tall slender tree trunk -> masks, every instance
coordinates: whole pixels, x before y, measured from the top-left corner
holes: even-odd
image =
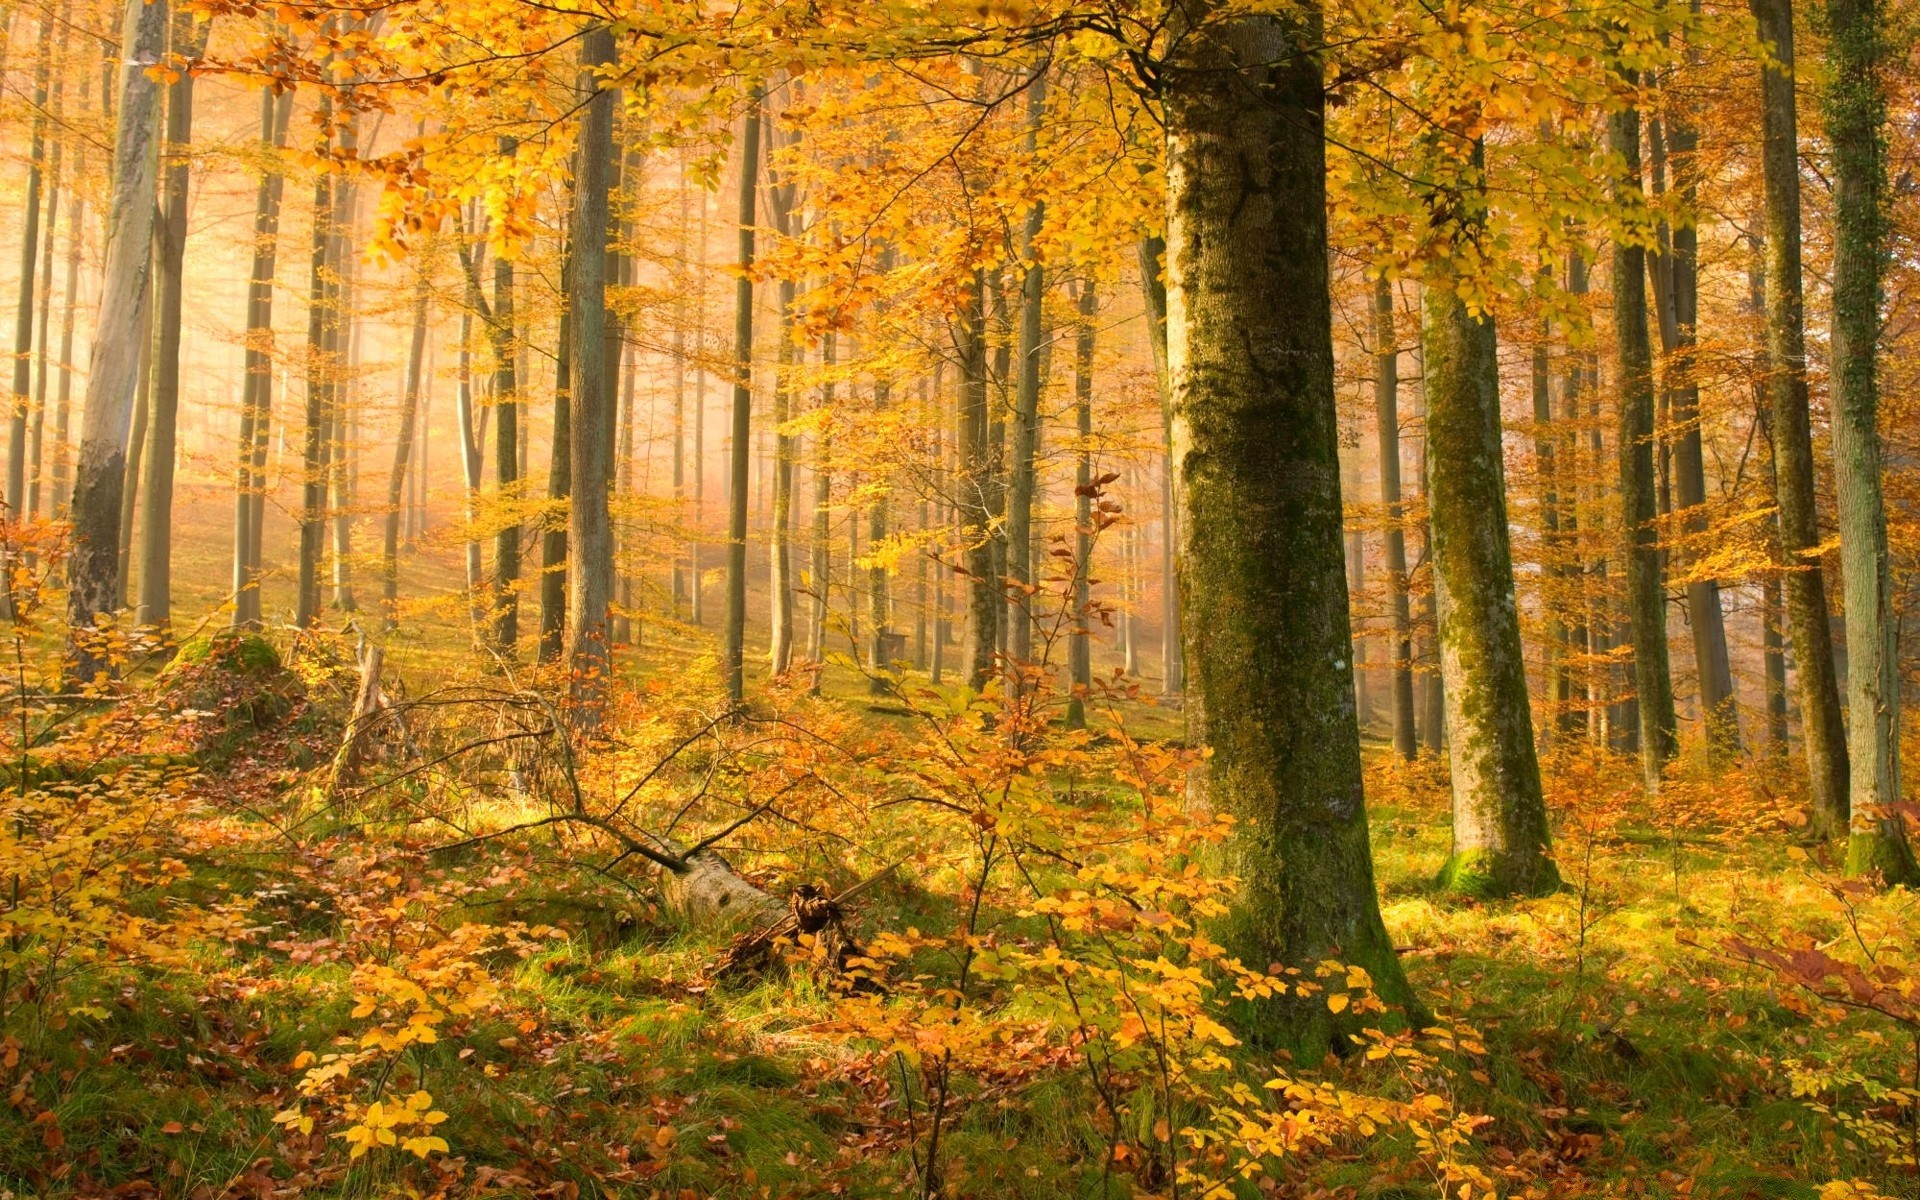
[[[969,687],[983,689],[994,672],[1001,607],[1000,589],[994,575],[991,491],[993,462],[990,456],[985,272],[976,270],[969,292],[958,346],[961,365],[960,442],[961,475],[958,486],[965,568],[968,579],[968,640],[964,659]]]
[[[154,307],[150,295],[140,334],[140,363],[119,517],[117,559],[116,610],[128,605],[137,501],[144,457],[148,444],[152,394],[154,335]],[[150,293],[155,285],[150,273],[147,283]]]
[[[696,369],[695,384],[693,450],[694,490],[692,533],[688,548],[690,564],[690,617],[695,626],[703,626],[705,617],[703,572],[705,563],[703,550],[706,521],[705,493],[706,453],[705,449],[707,373],[702,364]],[[697,314],[695,326],[694,355],[696,363],[705,364],[707,302],[706,271],[702,269],[696,286]],[[699,245],[700,261],[705,266],[708,239],[707,193],[703,188],[700,193]]]
[[[240,630],[260,625],[262,614],[254,525],[256,493],[264,493],[265,439],[273,380],[271,308],[277,255],[279,212],[285,178],[273,160],[284,147],[291,106],[291,91],[278,96],[269,87],[260,96],[260,143],[265,162],[256,189],[251,268],[248,285],[241,418],[237,449],[232,587],[234,596],[233,627]]]
[[[815,666],[811,691],[818,694],[820,667],[825,658],[831,587],[831,500],[832,496],[831,445],[831,418],[835,389],[832,371],[837,359],[836,336],[830,331],[823,336],[821,351],[824,373],[817,405],[825,418],[817,423],[813,437],[813,494],[809,572],[809,588],[811,599],[807,656]]]
[[[554,406],[547,487],[549,508],[543,523],[541,554],[540,661],[557,662],[566,648],[568,532],[571,484],[571,421],[572,351],[571,318],[564,302],[572,294],[572,252],[570,246],[563,250],[563,303],[557,332]]]
[[[1820,838],[1838,837],[1849,825],[1849,756],[1831,640],[1829,611],[1820,559],[1805,339],[1801,249],[1799,160],[1794,75],[1792,8],[1790,0],[1749,0],[1763,41],[1770,43],[1773,66],[1763,66],[1761,74],[1767,261],[1765,280],[1772,434],[1780,541],[1786,567],[1784,585],[1788,624],[1798,687],[1811,796],[1809,833]]]
[[[42,14],[35,61],[22,232],[13,352],[5,503],[9,520],[21,520],[26,511],[28,421],[30,417],[35,304],[37,299],[36,272],[40,247],[40,231],[45,184],[49,92],[55,28],[60,23],[51,11]],[[10,588],[0,597],[0,608],[11,608]]]
[[[567,657],[577,721],[596,726],[607,694],[611,664],[609,617],[612,595],[614,549],[609,504],[610,458],[615,379],[609,369],[607,285],[609,261],[609,208],[615,172],[614,111],[618,93],[601,85],[596,69],[615,60],[613,32],[607,24],[596,23],[582,36],[580,92],[589,98],[582,109],[570,233],[572,271],[569,303],[572,381],[569,400],[570,480],[567,570]]]
[[[1139,255],[1150,347],[1154,356],[1162,416],[1163,454],[1160,497],[1163,520],[1160,567],[1162,598],[1162,666],[1165,694],[1178,696],[1184,688],[1184,651],[1181,631],[1176,549],[1180,540],[1178,521],[1180,515],[1174,499],[1176,469],[1173,458],[1171,391],[1168,372],[1167,288],[1164,276],[1165,239],[1153,235],[1141,240]]]
[[[164,215],[156,245],[158,330],[153,397],[150,458],[144,475],[136,625],[155,629],[166,636],[170,626],[172,522],[178,424],[185,242],[188,230],[189,162],[193,120],[194,76],[183,69],[170,85],[166,102],[167,167],[164,176]],[[173,14],[173,53],[190,57],[198,56],[207,27],[186,12]]]
[[[1012,439],[1007,516],[1009,595],[1012,600],[1009,651],[1013,662],[1024,669],[1033,656],[1032,523],[1036,486],[1036,462],[1042,381],[1042,345],[1046,271],[1035,256],[1045,216],[1045,201],[1036,197],[1029,207],[1020,245],[1020,256],[1024,265],[1020,303],[1018,373],[1012,417]],[[1045,116],[1047,77],[1044,63],[1028,86],[1026,153],[1030,160],[1037,160],[1039,131]]]
[[[1655,402],[1646,295],[1645,250],[1637,244],[1617,242],[1613,252],[1613,306],[1620,379],[1618,454],[1623,530],[1627,545],[1628,619],[1634,651],[1634,681],[1639,713],[1640,751],[1646,787],[1657,791],[1664,769],[1678,748],[1667,639],[1663,572],[1656,525],[1658,509],[1654,463]],[[1627,175],[1618,185],[1622,197],[1639,192],[1640,122],[1638,111],[1630,108],[1609,116],[1609,147],[1625,159]]]
[[[1169,353],[1180,520],[1182,613],[1194,675],[1188,722],[1212,750],[1202,785],[1207,803],[1239,818],[1223,864],[1241,882],[1217,936],[1241,960],[1309,969],[1329,956],[1368,970],[1378,996],[1395,1007],[1418,1009],[1379,914],[1365,812],[1344,570],[1325,210],[1324,95],[1317,17],[1310,7],[1291,20],[1268,15],[1222,16],[1176,33],[1176,54],[1164,67],[1168,163]],[[1291,1043],[1314,1062],[1332,1034],[1332,1015],[1318,997],[1264,1000],[1244,1018],[1255,1037]],[[1196,3],[1181,13],[1197,23],[1212,6]]]
[[[412,301],[411,332],[405,370],[401,411],[387,496],[382,567],[383,628],[391,630],[397,627],[398,581],[398,556],[409,469],[416,429],[419,422],[419,403],[427,345],[430,278],[423,264],[418,270]]]
[[[162,60],[168,19],[168,0],[127,0],[124,10],[108,244],[77,464],[68,563],[69,626],[68,677],[85,684],[112,668],[95,631],[100,617],[114,609],[118,582],[116,523],[124,481],[132,403],[139,374],[151,259],[159,86],[147,73]]]
[[[329,319],[326,330],[327,359],[332,370],[327,389],[328,409],[327,481],[330,511],[332,607],[349,612],[357,608],[352,587],[352,537],[358,450],[350,433],[356,398],[358,326],[355,295],[355,273],[351,248],[357,213],[357,183],[344,174],[336,178],[333,191],[333,212],[329,222]],[[340,130],[341,152],[350,157],[358,154],[357,115],[347,120]]]
[[[1443,887],[1478,895],[1541,895],[1558,888],[1534,743],[1508,531],[1496,332],[1491,316],[1473,315],[1457,292],[1431,286],[1425,291],[1424,352],[1428,407],[1427,425],[1432,457],[1429,499],[1453,798],[1453,852],[1438,876]]]
[[[769,658],[771,675],[784,676],[792,666],[795,637],[794,589],[791,540],[793,516],[794,440],[784,429],[792,416],[792,386],[800,364],[792,335],[793,312],[798,292],[796,281],[784,276],[778,281],[772,421],[774,436],[771,526],[769,540],[770,635]],[[768,205],[775,230],[783,241],[795,237],[793,222],[794,185],[769,178]]]
[[[57,237],[65,171],[65,138],[55,137],[49,153],[46,183],[46,211],[37,278],[37,315],[34,323],[39,343],[29,437],[27,495],[23,514],[29,521],[43,515],[44,469],[43,454],[49,380],[54,369],[52,315]],[[48,120],[64,125],[65,68],[67,60],[71,5],[63,2],[58,14],[59,31],[53,51],[52,80],[47,112]]]
[[[514,511],[520,502],[519,464],[519,387],[514,339],[515,302],[513,261],[497,256],[494,263],[492,311],[489,324],[494,362],[495,456],[496,483],[501,502]],[[511,655],[518,643],[518,583],[520,574],[522,529],[518,521],[507,521],[496,535],[493,590],[492,637],[494,648]],[[512,143],[502,144],[503,154],[512,154]]]
[[[331,425],[329,339],[331,290],[328,279],[331,262],[333,190],[336,183],[332,171],[323,167],[315,176],[309,261],[307,351],[302,468],[302,502],[299,517],[299,551],[295,624],[306,629],[317,619],[320,606],[320,565],[324,546],[328,447]],[[322,130],[331,130],[331,100],[322,93],[319,118]],[[320,150],[324,157],[329,135],[323,132]]]
[[[689,285],[690,261],[687,176],[683,157],[677,188],[678,207],[676,256],[672,273],[674,299],[672,313],[671,354],[673,362],[671,389],[672,457],[672,489],[676,522],[686,519],[686,410],[688,365],[686,334],[687,314],[686,293]],[[672,555],[671,602],[675,621],[683,618],[688,601],[688,579],[690,563],[677,549]]]
[[[1882,478],[1884,463],[1878,424],[1878,363],[1883,281],[1888,257],[1887,101],[1882,78],[1887,49],[1881,0],[1827,0],[1829,77],[1823,99],[1827,137],[1833,161],[1834,237],[1832,352],[1834,461],[1841,539],[1848,655],[1847,690],[1850,733],[1850,833],[1846,867],[1850,874],[1878,873],[1888,884],[1912,884],[1920,878],[1901,813],[1900,721],[1902,701],[1898,654],[1898,633]]]
[[[877,559],[867,567],[867,594],[870,634],[867,657],[870,665],[869,692],[873,695],[886,695],[889,686],[881,673],[894,667],[889,647],[889,635],[891,631],[891,594],[889,568]],[[868,553],[874,553],[883,545],[889,531],[890,491],[878,488],[868,508]],[[891,385],[883,375],[874,384],[873,402],[875,413],[883,413],[891,401]],[[885,251],[882,257],[883,271],[891,268],[891,251]]]
[[[1423,594],[1420,624],[1428,643],[1420,657],[1424,665],[1417,726],[1422,750],[1437,757],[1444,752],[1447,741],[1445,691],[1441,669],[1440,626],[1437,578],[1434,569],[1434,537],[1430,519],[1431,489],[1431,438],[1423,433],[1417,458],[1416,473],[1420,495],[1429,504],[1429,520],[1423,523],[1422,559],[1428,569],[1428,585]],[[1415,353],[1419,379],[1418,398],[1418,417],[1424,431],[1428,415],[1426,371],[1424,351],[1416,340]]]
[[[1764,705],[1768,753],[1784,758],[1789,748],[1789,709],[1785,643],[1786,625],[1785,595],[1781,575],[1768,571],[1761,583],[1761,621]],[[1779,488],[1771,420],[1770,385],[1767,376],[1768,353],[1764,331],[1766,308],[1765,264],[1766,250],[1763,238],[1749,238],[1751,253],[1748,275],[1750,313],[1762,322],[1762,335],[1755,352],[1753,366],[1755,420],[1767,445],[1766,470],[1769,493],[1778,496]],[[1774,556],[1778,558],[1780,537],[1778,506],[1768,520],[1768,537]]]
[[[1076,327],[1075,356],[1075,410],[1077,439],[1075,487],[1075,542],[1072,629],[1069,651],[1069,695],[1067,726],[1074,729],[1085,728],[1085,703],[1091,684],[1091,574],[1094,543],[1094,485],[1092,447],[1093,364],[1096,349],[1097,291],[1091,275],[1080,283],[1077,305],[1079,320]]]
[[[747,524],[750,480],[753,328],[753,287],[751,275],[755,259],[755,217],[759,165],[762,97],[756,86],[742,127],[738,200],[738,276],[735,295],[734,368],[731,417],[726,619],[723,646],[723,675],[730,700],[737,705],[744,699],[744,650],[746,614]]]
[[[1381,497],[1388,524],[1383,538],[1390,630],[1390,712],[1392,744],[1398,757],[1410,761],[1417,756],[1413,677],[1413,626],[1409,591],[1401,476],[1398,400],[1398,346],[1392,283],[1383,276],[1376,281],[1373,295],[1375,386],[1375,407]]]
[[[464,547],[464,576],[467,594],[469,635],[476,644],[484,641],[489,627],[482,544],[477,535],[481,503],[482,473],[486,432],[483,414],[477,411],[472,364],[472,311],[462,311],[459,328],[456,382],[456,418],[459,428],[464,500],[463,515],[467,531]]]
[[[1707,532],[1706,489],[1699,384],[1696,371],[1698,298],[1698,232],[1690,216],[1674,225],[1670,236],[1671,252],[1665,273],[1670,291],[1667,302],[1674,343],[1668,347],[1667,390],[1670,397],[1671,420],[1678,433],[1672,463],[1674,501],[1681,514],[1683,530],[1697,540]],[[1741,738],[1719,582],[1713,579],[1693,579],[1686,585],[1687,610],[1698,680],[1701,714],[1711,755],[1719,762],[1730,762],[1740,754]],[[1666,125],[1674,182],[1683,211],[1690,214],[1698,204],[1698,168],[1695,162],[1699,137],[1684,103],[1671,106]]]
[[[82,269],[87,200],[85,192],[76,190],[68,226],[64,289],[58,357],[58,381],[54,406],[54,443],[51,459],[51,495],[49,508],[56,518],[66,514],[71,494],[71,436],[73,368],[79,296],[79,280]]]
[[[1568,592],[1560,628],[1562,639],[1554,660],[1560,667],[1555,681],[1556,729],[1564,737],[1590,736],[1598,723],[1591,710],[1592,636],[1591,586],[1586,559],[1579,553],[1582,485],[1581,441],[1577,426],[1583,416],[1581,408],[1590,352],[1571,348],[1562,380],[1561,418],[1567,430],[1560,438],[1556,463],[1561,482],[1557,536],[1562,540],[1553,557]],[[1583,297],[1588,293],[1587,261],[1582,250],[1576,248],[1568,252],[1566,288],[1570,296]]]

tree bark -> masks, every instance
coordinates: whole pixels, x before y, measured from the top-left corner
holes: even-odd
[[[813,444],[813,495],[809,573],[809,588],[811,597],[809,638],[807,656],[815,666],[811,691],[817,695],[819,686],[819,665],[824,665],[831,590],[831,431],[829,421],[824,419],[816,425]],[[837,361],[836,336],[830,331],[823,336],[821,354],[825,371],[817,407],[829,415],[834,403],[835,386],[831,372]]]
[[[1164,276],[1165,238],[1150,236],[1140,242],[1139,255],[1150,347],[1153,352],[1162,413],[1163,457],[1161,476],[1161,505],[1163,520],[1160,569],[1162,588],[1162,665],[1165,695],[1179,695],[1184,689],[1184,661],[1180,619],[1176,550],[1179,543],[1178,510],[1174,502],[1171,393],[1168,377],[1167,287]]]
[[[994,671],[1001,601],[993,566],[991,501],[992,467],[989,445],[985,272],[976,271],[969,291],[958,347],[962,375],[960,425],[961,476],[958,482],[965,569],[968,580],[968,640],[965,657],[968,685],[977,691],[985,688]]]
[[[1849,756],[1833,654],[1828,603],[1820,560],[1805,339],[1801,249],[1799,162],[1791,0],[1749,0],[1763,41],[1771,44],[1770,60],[1761,73],[1767,260],[1765,281],[1772,441],[1787,617],[1798,687],[1811,796],[1809,833],[1822,838],[1838,837],[1849,825]]]
[[[143,490],[136,625],[167,636],[170,624],[172,525],[180,389],[184,248],[188,230],[189,186],[188,156],[192,138],[194,76],[183,69],[169,87],[166,102],[166,169],[164,177],[164,218],[156,240],[158,341],[156,346],[150,457],[142,483]],[[186,12],[173,14],[173,53],[190,57],[199,55],[208,27]]]
[[[1018,352],[1019,361],[1013,417],[1007,520],[1008,593],[1012,600],[1009,648],[1011,660],[1023,669],[1032,661],[1033,645],[1032,513],[1035,500],[1040,404],[1045,269],[1034,256],[1045,217],[1045,201],[1037,196],[1029,205],[1019,251],[1023,263]],[[1047,81],[1045,64],[1041,65],[1027,88],[1026,156],[1037,162],[1039,130],[1045,118]]]
[[[1618,454],[1623,530],[1627,545],[1628,619],[1634,651],[1634,682],[1639,714],[1640,753],[1646,788],[1657,791],[1666,766],[1677,751],[1677,720],[1675,716],[1666,628],[1664,584],[1656,522],[1659,515],[1654,464],[1655,402],[1646,295],[1645,249],[1636,244],[1616,242],[1613,252],[1613,304],[1620,385]],[[1626,160],[1626,175],[1617,185],[1620,202],[1639,197],[1640,123],[1638,111],[1630,108],[1609,116],[1609,147]]]
[[[418,269],[412,302],[411,332],[403,389],[402,409],[399,420],[392,468],[389,479],[383,550],[383,627],[389,631],[397,627],[398,555],[409,468],[418,416],[424,362],[427,345],[430,279],[423,263]]]
[[[784,276],[778,281],[773,404],[774,448],[771,527],[769,541],[770,630],[769,663],[772,676],[784,676],[792,666],[795,638],[794,594],[791,539],[792,529],[794,439],[784,430],[792,415],[792,386],[799,364],[792,335],[793,310],[798,296],[795,280]],[[795,184],[780,179],[770,164],[768,187],[768,206],[775,231],[784,242],[797,236],[793,221]]]
[[[45,175],[49,93],[55,28],[60,22],[49,12],[42,14],[35,61],[28,154],[12,367],[12,380],[8,430],[8,459],[5,500],[8,519],[23,520],[26,502],[28,421],[30,416],[36,281]],[[11,608],[10,588],[0,595],[0,607]]]
[[[117,529],[134,395],[140,366],[151,257],[159,86],[147,72],[161,60],[168,18],[168,0],[127,0],[124,15],[108,244],[76,471],[68,565],[69,621],[68,677],[86,685],[112,668],[96,633],[99,618],[113,609],[118,587]]]
[[[1438,877],[1442,887],[1476,895],[1543,895],[1558,888],[1534,743],[1511,557],[1504,477],[1496,330],[1491,317],[1471,314],[1461,296],[1446,287],[1429,287],[1425,292],[1424,352],[1428,405],[1427,426],[1432,458],[1429,499],[1453,798],[1453,851]]]
[[[513,511],[520,502],[519,463],[519,387],[514,340],[514,266],[512,260],[497,256],[494,263],[492,310],[489,325],[494,361],[495,455],[496,483],[500,502]],[[511,656],[518,643],[518,585],[521,563],[521,526],[517,520],[508,520],[496,535],[493,590],[492,637],[494,648]],[[515,148],[510,141],[502,145],[502,153],[510,156]]]
[[[116,557],[117,569],[114,609],[122,609],[128,605],[137,501],[144,454],[147,448],[151,406],[154,317],[152,298],[153,281],[150,274],[146,284],[150,293],[139,336],[140,354],[131,429],[119,515]]]
[[[744,699],[744,649],[746,610],[747,524],[750,481],[753,325],[753,285],[751,275],[755,258],[755,219],[760,147],[762,95],[756,86],[742,127],[738,210],[738,276],[735,295],[734,366],[731,419],[726,619],[723,646],[723,674],[730,701],[737,705]]]
[[[1666,383],[1672,423],[1678,430],[1672,462],[1674,500],[1682,520],[1682,529],[1697,540],[1707,532],[1706,491],[1699,383],[1696,374],[1698,294],[1698,232],[1689,215],[1672,227],[1666,268],[1668,321],[1663,322],[1663,341],[1670,326]],[[1686,584],[1687,610],[1696,667],[1701,713],[1710,754],[1718,762],[1729,762],[1739,757],[1741,739],[1719,582],[1713,579],[1695,579]],[[1684,213],[1691,214],[1697,206],[1698,172],[1695,162],[1699,136],[1683,103],[1672,106],[1666,122],[1674,184]]]
[[[596,725],[606,697],[611,661],[609,626],[614,554],[609,503],[611,420],[614,408],[607,340],[609,321],[606,291],[609,251],[609,205],[615,158],[613,123],[617,91],[602,82],[597,69],[615,61],[612,28],[596,22],[582,37],[580,91],[589,98],[582,109],[570,239],[572,262],[570,314],[572,384],[569,397],[570,481],[567,571],[567,651],[576,719],[588,726]]]
[[[1829,76],[1823,106],[1833,166],[1834,230],[1832,354],[1834,460],[1841,540],[1848,656],[1847,677],[1850,761],[1850,831],[1846,867],[1849,874],[1878,874],[1887,884],[1912,884],[1920,875],[1897,805],[1902,801],[1899,750],[1901,696],[1896,615],[1882,477],[1884,463],[1878,424],[1878,353],[1883,281],[1888,257],[1887,102],[1881,75],[1886,54],[1881,0],[1827,0]]]
[[[241,419],[236,456],[235,522],[232,566],[233,628],[255,628],[262,622],[256,529],[256,496],[265,493],[265,434],[270,410],[273,373],[271,313],[277,254],[279,215],[285,179],[273,161],[284,147],[292,104],[292,93],[265,88],[260,97],[260,144],[266,161],[257,184],[251,266],[248,285]]]
[[[566,647],[568,532],[571,484],[571,410],[570,397],[572,352],[571,319],[564,300],[557,330],[554,407],[547,487],[549,509],[543,520],[540,597],[540,661],[557,662]],[[572,254],[570,246],[563,250],[563,292],[571,296]]]
[[[1066,723],[1070,729],[1085,728],[1085,703],[1091,684],[1091,573],[1094,544],[1094,484],[1092,450],[1093,363],[1096,348],[1097,292],[1091,276],[1081,282],[1077,302],[1079,318],[1076,328],[1075,357],[1075,409],[1077,438],[1075,489],[1075,543],[1072,634],[1069,649],[1069,698]]]
[[[1375,409],[1381,497],[1387,523],[1383,538],[1390,630],[1390,716],[1392,745],[1397,756],[1411,762],[1418,754],[1414,708],[1412,615],[1409,591],[1401,476],[1398,401],[1398,349],[1392,283],[1383,276],[1376,281],[1373,294],[1375,387]]]
[[[1418,1008],[1380,917],[1367,832],[1344,570],[1325,211],[1324,88],[1319,60],[1304,49],[1320,40],[1311,8],[1294,22],[1271,16],[1227,16],[1176,31],[1176,55],[1164,68],[1168,149],[1169,357],[1179,512],[1182,612],[1193,676],[1188,720],[1212,750],[1203,783],[1206,802],[1240,819],[1225,848],[1225,867],[1242,882],[1218,933],[1224,946],[1243,961],[1307,968],[1328,957],[1365,968],[1384,1002],[1417,1013]],[[1315,997],[1251,1002],[1245,1021],[1261,1040],[1292,1042],[1313,1062],[1333,1034],[1328,1008]],[[1196,3],[1183,15],[1203,23],[1211,6]]]

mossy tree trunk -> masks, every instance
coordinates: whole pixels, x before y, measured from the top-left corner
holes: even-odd
[[[1439,876],[1442,887],[1479,895],[1545,894],[1558,886],[1534,743],[1506,514],[1496,329],[1490,316],[1472,314],[1457,292],[1433,285],[1425,291],[1423,332],[1430,454],[1429,502],[1453,800],[1453,850]]]
[[[1902,816],[1891,808],[1900,802],[1899,734],[1901,698],[1896,617],[1882,476],[1883,455],[1878,426],[1878,345],[1888,238],[1886,158],[1887,104],[1881,77],[1886,48],[1880,0],[1828,0],[1829,76],[1823,103],[1832,158],[1835,217],[1832,336],[1833,443],[1841,541],[1848,654],[1848,715],[1850,730],[1850,833],[1846,867],[1850,874],[1878,873],[1889,884],[1908,884],[1920,879]]]
[[[1164,72],[1168,144],[1169,359],[1181,537],[1181,589],[1193,723],[1212,751],[1203,785],[1205,801],[1240,818],[1223,864],[1243,883],[1219,933],[1228,949],[1246,962],[1306,968],[1329,957],[1366,968],[1387,1004],[1418,1009],[1381,918],[1374,883],[1361,770],[1343,553],[1325,213],[1324,96],[1317,19],[1213,14],[1207,4],[1194,4]],[[1333,1017],[1317,998],[1279,998],[1246,1013],[1250,1033],[1312,1052],[1328,1044]]]
[[[1781,553],[1787,562],[1784,584],[1788,630],[1801,706],[1804,747],[1811,785],[1811,834],[1836,838],[1849,825],[1848,750],[1832,647],[1828,604],[1820,560],[1804,324],[1799,173],[1791,0],[1749,0],[1763,42],[1770,44],[1772,65],[1761,68],[1766,241],[1765,302],[1769,366],[1770,420]]]

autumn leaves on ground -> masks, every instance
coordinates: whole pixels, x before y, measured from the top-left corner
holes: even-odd
[[[18,0],[0,5],[0,230],[15,325],[0,560],[0,1197],[600,1197],[1445,1198],[1920,1197],[1920,924],[1901,736],[1920,546],[1914,244],[1920,225],[1920,10],[1909,0],[1572,6],[1239,0],[761,2]]]

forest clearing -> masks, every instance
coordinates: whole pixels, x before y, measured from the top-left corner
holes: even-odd
[[[0,302],[12,316],[0,528],[0,1197],[250,1200],[338,1197],[1493,1200],[1920,1197],[1920,887],[1907,706],[1920,677],[1920,145],[1920,6],[1912,0],[1608,0],[1607,4],[1284,0],[0,0]]]

